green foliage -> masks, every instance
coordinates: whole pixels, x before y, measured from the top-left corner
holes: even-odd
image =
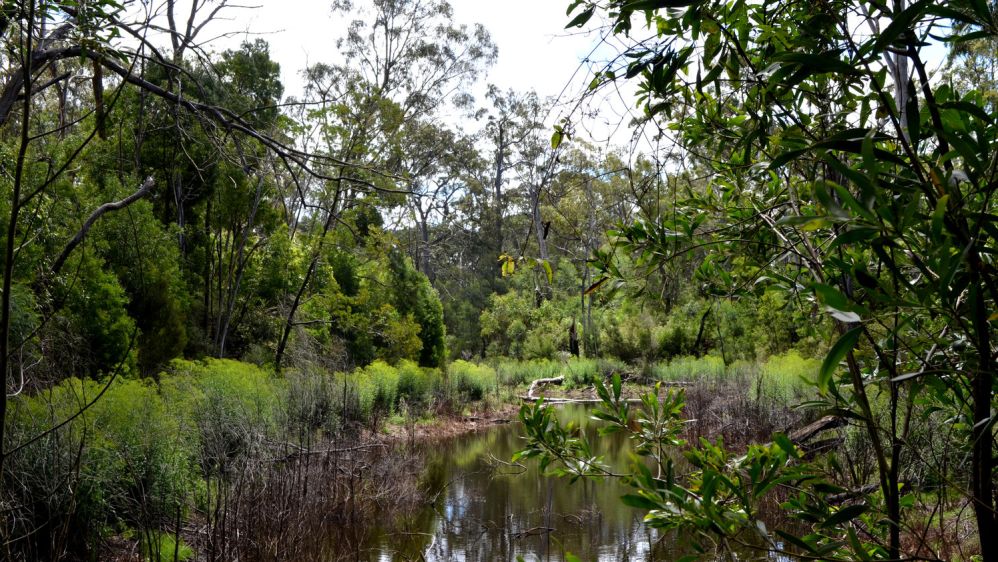
[[[135,364],[136,350],[133,341],[138,332],[135,322],[127,313],[128,297],[115,276],[107,271],[100,259],[90,256],[82,256],[75,268],[79,271],[79,280],[65,288],[66,309],[70,315],[71,331],[82,338],[81,344],[73,350],[78,362],[77,373],[95,375],[100,371],[109,372],[118,364],[123,364],[128,368]]]
[[[375,361],[358,373],[362,410],[369,416],[387,415],[391,412],[397,400],[399,383],[399,373],[397,369],[381,361]]]
[[[188,294],[182,278],[179,253],[176,243],[176,233],[165,227],[155,218],[151,205],[146,202],[137,202],[119,215],[112,217],[100,224],[101,245],[110,249],[101,253],[108,265],[114,272],[128,296],[128,312],[140,331],[137,343],[140,369],[148,376],[182,353],[187,343],[187,326]],[[111,251],[112,243],[121,240],[136,241],[125,249]]]
[[[411,361],[403,361],[398,366],[397,401],[400,405],[403,401],[410,410],[421,411],[426,408],[431,400],[443,387],[443,380],[440,371],[436,369],[423,368]]]
[[[651,371],[654,377],[659,381],[677,382],[719,379],[725,376],[727,368],[722,358],[715,356],[698,357],[677,357],[666,363],[660,363],[652,366]]]
[[[493,294],[486,309],[480,314],[481,337],[487,342],[487,355],[511,357],[518,359],[553,359],[561,352],[568,351],[568,332],[572,317],[564,309],[572,305],[565,300],[554,301],[546,300],[536,307],[536,296],[520,290],[514,289],[503,295]]]
[[[424,275],[416,271],[410,260],[397,250],[393,250],[389,255],[389,266],[392,274],[393,288],[395,295],[394,305],[402,315],[411,315],[420,328],[419,332],[421,347],[418,358],[420,366],[437,368],[442,367],[446,358],[445,333],[443,318],[443,309],[438,295]]]
[[[813,385],[820,367],[820,360],[813,358],[805,358],[795,351],[791,351],[785,354],[771,356],[759,368],[759,375],[761,379],[755,390],[758,398],[775,398],[778,402],[789,405],[801,402],[814,392]]]
[[[182,539],[178,539],[173,535],[157,531],[140,533],[140,551],[145,561],[150,562],[181,562],[192,559],[195,554],[193,549],[184,543]]]
[[[973,506],[983,559],[998,557],[994,503],[994,316],[998,283],[989,264],[998,234],[992,224],[995,183],[992,179],[998,135],[992,92],[973,91],[979,81],[962,79],[962,87],[930,77],[920,38],[929,34],[954,46],[971,71],[987,71],[975,50],[994,41],[997,31],[988,6],[967,1],[881,4],[845,0],[836,4],[612,1],[608,3],[572,1],[573,25],[584,25],[598,12],[608,18],[611,31],[625,41],[642,25],[652,38],[643,37],[593,80],[594,91],[613,81],[634,81],[646,120],[672,133],[689,166],[664,213],[652,208],[615,230],[611,249],[597,255],[607,286],[617,286],[635,277],[641,287],[654,289],[663,272],[685,272],[712,309],[720,353],[727,363],[760,351],[745,338],[776,332],[771,342],[828,350],[818,370],[795,359],[761,369],[786,396],[791,372],[811,372],[825,410],[856,421],[874,469],[849,473],[852,485],[872,483],[880,494],[844,507],[828,500],[828,488],[845,482],[845,471],[832,460],[825,466],[805,462],[784,436],[736,457],[720,443],[701,442],[687,453],[699,470],[686,490],[636,469],[633,479],[641,490],[634,504],[651,510],[649,524],[698,532],[720,545],[737,532],[757,533],[772,551],[782,543],[810,557],[825,559],[898,559],[925,554],[903,535],[924,536],[930,529],[912,530],[911,502],[901,497],[901,483],[918,475],[925,458],[908,438],[924,425],[917,408],[948,412],[956,425],[949,446],[971,457],[971,470],[951,486]],[[783,508],[808,524],[809,533],[769,532],[757,517],[756,499],[782,485],[793,490]],[[742,303],[761,303],[769,309],[752,325],[739,324]]]
[[[450,391],[458,403],[464,403],[483,400],[489,393],[494,392],[497,388],[498,379],[495,370],[485,365],[479,365],[461,360],[449,364],[447,371],[447,380]]]

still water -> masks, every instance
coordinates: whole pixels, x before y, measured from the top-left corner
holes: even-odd
[[[489,561],[514,561],[521,555],[525,561],[561,562],[569,552],[584,561],[634,561],[673,560],[680,557],[659,539],[657,532],[642,525],[642,512],[624,506],[618,498],[627,491],[624,485],[613,480],[571,482],[541,475],[534,461],[519,467],[509,463],[513,453],[523,447],[519,424],[510,424],[426,445],[423,483],[437,501],[413,517],[385,523],[368,542],[358,559],[391,562],[407,560],[484,562]],[[608,462],[619,470],[632,461],[630,442],[620,433],[597,440]],[[562,405],[559,418],[587,424],[589,407],[578,405]],[[596,431],[591,421],[586,431]]]

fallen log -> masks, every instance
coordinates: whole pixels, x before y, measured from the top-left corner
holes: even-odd
[[[829,503],[838,504],[846,502],[872,493],[880,489],[880,486],[876,484],[870,484],[845,492],[827,496],[826,499]]]
[[[827,430],[837,428],[846,425],[846,420],[842,417],[828,415],[804,427],[793,431],[788,434],[788,438],[796,445],[802,445],[820,433]]]
[[[564,376],[557,376],[559,377],[537,379],[532,382],[528,390],[527,397],[531,400],[536,400],[535,392],[538,386],[553,384],[561,385],[564,381]]]

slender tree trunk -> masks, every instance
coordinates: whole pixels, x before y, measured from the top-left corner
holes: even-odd
[[[321,258],[324,244],[327,234],[335,220],[338,203],[340,188],[338,190],[332,206],[327,212],[327,216],[316,248],[304,277],[296,293],[290,309],[288,312],[275,355],[275,370],[280,372],[289,337],[294,325],[294,319],[298,308]]]
[[[498,132],[497,151],[495,163],[495,172],[493,189],[495,206],[494,213],[495,222],[494,227],[496,250],[496,257],[503,252],[503,228],[504,208],[502,188],[504,168],[505,168],[505,152],[506,150],[505,129],[501,121],[498,127]]]
[[[995,513],[993,476],[994,472],[993,429],[992,416],[993,382],[996,375],[992,358],[990,326],[987,316],[988,307],[985,300],[983,283],[979,275],[975,275],[978,281],[976,288],[971,291],[974,302],[974,326],[979,365],[972,379],[972,388],[974,423],[972,434],[972,493],[982,557],[986,561],[998,561],[998,518]]]
[[[31,87],[35,1],[30,1],[28,5],[28,25],[23,62],[23,106],[20,141],[16,160],[10,212],[7,225],[4,252],[2,291],[0,298],[0,474],[2,474],[5,457],[5,438],[7,403],[7,390],[10,365],[11,293],[13,278],[18,218],[20,210],[21,194],[24,178],[24,170],[30,138],[31,102],[32,96]],[[0,495],[3,491],[3,479],[0,477]]]
[[[540,204],[541,188],[539,185],[536,190],[532,190],[531,198],[532,200],[532,217],[538,245],[539,258],[545,261],[549,259],[549,255],[546,238],[547,236],[547,230],[543,223],[540,211]]]
[[[226,307],[217,339],[219,358],[224,357],[226,340],[230,326],[233,312],[249,257],[245,255],[245,248],[255,223],[255,219],[262,197],[264,180],[262,173],[258,179],[256,191],[249,215],[236,251],[236,266],[234,274],[235,279],[230,281],[230,287],[228,293]]]
[[[428,217],[423,217],[420,222],[419,228],[420,232],[420,250],[419,254],[420,268],[423,274],[427,276],[431,284],[435,282],[435,274],[431,262],[431,256],[429,236],[429,232]]]

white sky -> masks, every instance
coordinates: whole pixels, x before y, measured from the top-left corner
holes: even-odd
[[[582,93],[592,77],[592,68],[579,66],[598,44],[598,36],[563,29],[571,18],[565,13],[570,0],[450,0],[457,23],[469,24],[482,23],[489,31],[498,49],[498,59],[478,88],[476,96],[481,100],[485,84],[491,83],[503,90],[535,91],[542,97],[559,98],[560,104],[569,104]],[[224,13],[227,20],[216,24],[207,35],[239,31],[212,44],[217,51],[238,46],[239,41],[259,37],[269,41],[272,58],[280,64],[286,95],[299,96],[304,84],[300,72],[309,65],[321,62],[339,62],[335,43],[344,33],[353,16],[349,14],[332,13],[329,0],[247,0],[258,6],[253,9],[229,9]],[[618,146],[631,145],[628,112],[634,103],[634,85],[631,80],[622,86],[631,89],[623,92],[607,91],[584,111],[572,114],[579,137],[595,141],[599,146],[608,140]],[[933,66],[939,66],[944,56],[944,50],[934,45],[926,54]],[[552,126],[567,108],[559,107],[548,116],[547,123]],[[649,150],[654,142],[646,138],[636,143]],[[370,0],[353,0],[356,6],[364,5]],[[602,54],[607,54],[611,47],[603,47]]]
[[[559,97],[562,103],[569,103],[582,91],[591,79],[591,69],[579,67],[599,41],[596,35],[565,31],[564,26],[572,19],[565,13],[570,0],[450,0],[456,22],[471,25],[481,22],[488,30],[498,48],[498,60],[485,77],[476,95],[480,100],[485,84],[491,83],[503,90],[535,91],[542,97]],[[304,84],[300,72],[309,65],[320,62],[337,62],[336,39],[343,35],[353,16],[332,13],[329,0],[258,0],[256,9],[233,10],[227,11],[229,21],[217,25],[214,33],[231,30],[242,32],[217,42],[216,50],[234,47],[243,39],[259,37],[269,41],[272,58],[280,64],[286,95],[300,95]],[[616,144],[627,144],[631,134],[625,127],[612,131],[622,120],[623,108],[631,105],[630,96],[625,95],[609,105],[603,119],[612,126],[589,120],[596,141],[612,136]],[[556,110],[547,120],[551,126],[556,121],[560,110]],[[354,0],[355,5],[361,5],[368,0]]]
[[[565,15],[568,0],[503,0],[499,2],[480,0],[451,0],[457,22],[469,24],[482,23],[490,32],[499,49],[499,59],[488,79],[498,85],[520,89],[534,88],[541,95],[557,95],[570,79],[579,62],[592,48],[592,38],[566,35],[563,28],[569,19]],[[261,34],[270,43],[273,58],[281,64],[283,77],[289,93],[299,90],[301,83],[296,74],[308,64],[332,60],[336,57],[335,41],[342,33],[352,18],[332,13],[329,0],[259,0],[260,7],[254,10],[233,10],[228,14],[236,20],[230,23],[235,28]],[[366,0],[356,0],[359,5]]]

